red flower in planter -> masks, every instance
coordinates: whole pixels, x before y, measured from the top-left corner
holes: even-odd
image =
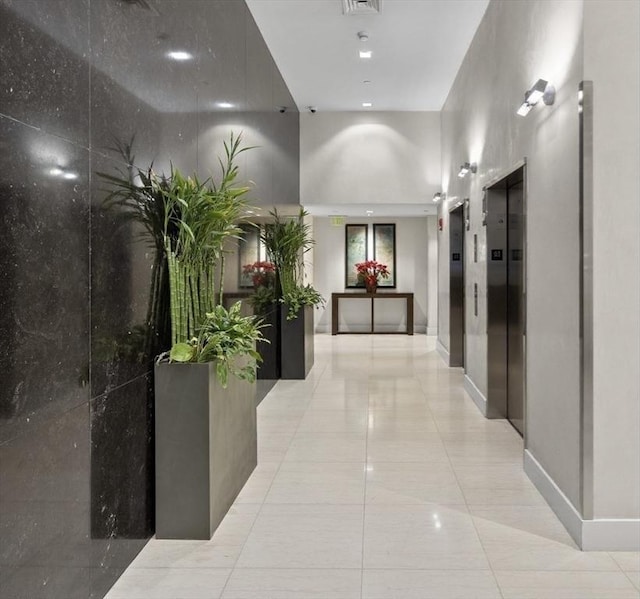
[[[276,269],[273,263],[266,261],[258,261],[251,264],[243,265],[243,273],[246,275],[250,275],[253,283],[254,287],[267,286],[272,286],[275,281],[275,275]]]

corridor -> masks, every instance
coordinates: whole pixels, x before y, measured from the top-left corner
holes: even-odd
[[[150,541],[109,593],[107,599],[590,599],[638,599],[640,594],[639,553],[580,552],[522,470],[522,439],[506,421],[484,419],[463,389],[463,370],[447,368],[435,350],[435,338],[422,336],[317,336],[315,365],[307,381],[280,381],[258,407],[259,465],[211,541]]]

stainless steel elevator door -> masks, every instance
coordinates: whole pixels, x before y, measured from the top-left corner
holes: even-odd
[[[487,415],[491,418],[507,418],[520,434],[524,434],[525,393],[524,389],[525,371],[524,339],[525,331],[524,282],[525,251],[524,240],[524,167],[518,169],[486,190],[487,218],[487,338],[488,394]]]
[[[450,294],[449,359],[449,366],[464,366],[464,337],[465,333],[464,314],[465,310],[464,267],[464,225],[463,206],[458,206],[449,213],[450,286],[449,290]]]
[[[524,185],[522,180],[507,188],[508,227],[507,232],[507,417],[514,427],[522,434],[524,430],[524,314],[523,296],[524,274],[524,236],[523,217]]]

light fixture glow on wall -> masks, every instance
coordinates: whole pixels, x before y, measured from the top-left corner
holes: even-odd
[[[58,177],[63,178],[69,180],[74,180],[78,179],[79,175],[75,172],[71,171],[58,167],[54,167],[48,170],[48,174],[54,177]]]
[[[525,92],[525,97],[524,101],[517,110],[517,114],[520,116],[526,116],[535,105],[541,100],[542,100],[545,105],[552,105],[555,100],[555,89],[553,85],[549,84],[546,80],[538,79],[534,85],[530,89]]]
[[[170,51],[166,54],[168,58],[177,61],[185,61],[193,59],[193,55],[185,51]]]
[[[359,53],[359,57],[362,59],[370,59],[372,56],[372,51],[369,50],[365,51],[364,50],[360,50]]]
[[[463,178],[470,172],[474,174],[477,172],[477,165],[474,161],[474,163],[465,162],[460,168],[458,175],[459,178]]]

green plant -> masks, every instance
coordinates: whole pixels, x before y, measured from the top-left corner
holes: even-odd
[[[222,172],[222,181],[217,185],[210,179],[200,182],[196,176],[185,178],[177,169],[172,168],[171,176],[162,190],[164,205],[163,244],[169,270],[172,346],[195,337],[206,315],[212,312],[216,304],[215,289],[216,265],[220,265],[218,292],[218,301],[222,304],[223,296],[224,262],[223,246],[226,240],[241,234],[238,224],[247,207],[242,197],[249,191],[249,187],[233,187],[239,168],[233,164],[237,156],[248,149],[240,147],[241,136],[236,137],[232,134],[229,144],[224,143],[226,162],[220,161]]]
[[[277,300],[274,287],[270,286],[259,286],[255,288],[254,293],[250,296],[248,300],[253,308],[254,312],[259,315],[264,314]]]
[[[281,216],[276,209],[270,213],[274,221],[265,226],[261,233],[261,239],[277,271],[282,294],[290,292],[303,281],[304,254],[312,249],[314,242],[311,236],[311,229],[309,224],[305,222],[306,213],[302,208],[297,216]]]
[[[297,286],[282,296],[281,302],[288,306],[287,316],[287,320],[292,320],[296,318],[299,311],[304,305],[319,306],[323,306],[325,302],[324,298],[310,285],[305,286]]]
[[[276,268],[280,289],[280,301],[289,305],[288,320],[295,318],[301,306],[306,305],[320,305],[324,303],[322,296],[310,285],[304,286],[304,254],[312,249],[314,242],[311,236],[311,226],[304,221],[307,214],[302,208],[297,216],[282,216],[275,210],[270,213],[274,221],[265,226],[261,234],[261,239],[268,253]]]
[[[236,302],[228,311],[221,305],[217,305],[212,312],[207,313],[197,336],[187,342],[181,342],[174,345],[169,355],[170,360],[176,362],[216,362],[216,375],[222,387],[227,388],[229,374],[254,383],[256,375],[256,364],[263,360],[255,348],[257,342],[268,342],[260,332],[261,324],[253,317],[241,316],[241,302]]]

